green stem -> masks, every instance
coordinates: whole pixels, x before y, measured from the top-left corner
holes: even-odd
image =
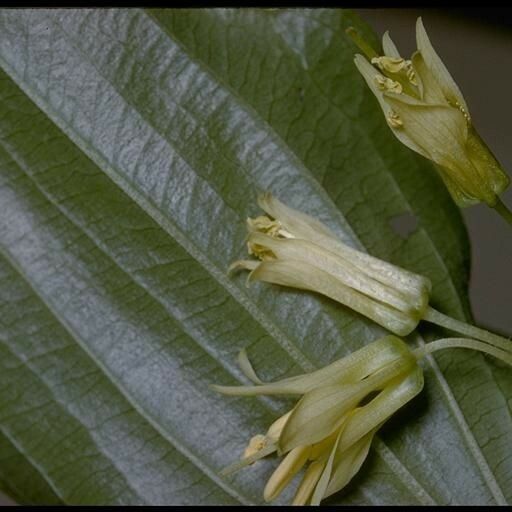
[[[485,343],[471,339],[461,338],[444,338],[428,343],[414,351],[414,355],[418,360],[422,358],[427,354],[440,350],[451,348],[464,348],[479,351],[490,355],[512,366],[512,354]]]
[[[423,318],[425,320],[463,335],[478,339],[505,351],[512,354],[512,341],[485,330],[457,320],[443,314],[429,306]]]
[[[501,200],[498,196],[496,205],[493,206],[497,213],[511,225],[512,225],[512,213],[507,207]]]

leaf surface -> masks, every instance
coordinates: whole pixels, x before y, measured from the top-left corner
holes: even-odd
[[[267,398],[233,398],[215,394],[208,385],[247,382],[236,365],[236,353],[245,346],[261,377],[275,380],[319,367],[382,335],[383,329],[329,300],[309,294],[258,284],[246,289],[245,276],[227,277],[227,265],[245,254],[245,217],[256,214],[255,193],[268,189],[285,202],[321,219],[349,244],[429,276],[434,283],[433,305],[459,318],[469,317],[467,290],[469,248],[461,217],[429,164],[396,143],[352,62],[354,48],[343,30],[353,24],[374,38],[359,19],[342,10],[7,10],[0,10],[0,257],[0,405],[1,487],[20,501],[29,503],[196,504],[261,504],[263,484],[277,462],[270,458],[224,480],[218,471],[239,456],[250,436],[262,431],[291,403]],[[474,353],[448,351],[425,362],[426,390],[384,427],[359,475],[345,491],[330,498],[329,503],[406,504],[494,504],[512,499],[510,372]],[[408,236],[400,236],[392,226],[398,215],[414,214],[419,226]],[[290,488],[278,502],[287,502]]]

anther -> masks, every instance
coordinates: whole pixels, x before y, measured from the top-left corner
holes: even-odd
[[[399,94],[401,94],[403,89],[401,84],[398,82],[380,75],[375,75],[375,81],[377,86],[380,90],[384,90]]]
[[[394,112],[391,112],[386,118],[389,125],[393,128],[399,128],[403,127],[403,122],[400,117],[399,115]]]

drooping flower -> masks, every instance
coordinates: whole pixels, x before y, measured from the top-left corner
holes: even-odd
[[[248,242],[249,253],[257,257],[262,261],[252,260],[235,261],[229,269],[250,269],[248,281],[258,280],[317,292],[327,296],[353,309],[378,323],[397,335],[408,335],[423,317],[427,309],[431,285],[428,279],[378,259],[348,246],[335,237],[327,227],[314,218],[286,206],[267,192],[258,198],[258,203],[268,215],[247,220],[249,233]]]
[[[252,437],[241,460],[224,470],[225,475],[242,468],[274,452],[284,457],[266,484],[264,491],[264,501],[273,501],[301,470],[305,468],[302,480],[295,494],[294,504],[319,504],[321,500],[342,489],[358,471],[366,458],[375,432],[391,415],[418,394],[423,387],[423,374],[414,354],[401,339],[391,336],[387,336],[317,371],[271,383],[263,383],[257,378],[244,353],[242,353],[242,366],[250,379],[257,381],[255,386],[213,386],[215,390],[228,395],[297,395],[302,396],[293,409],[282,416],[272,424],[265,435],[259,434]]]
[[[272,501],[281,493],[300,471],[305,469],[293,501],[295,505],[318,505],[320,501],[345,487],[362,466],[376,432],[385,421],[420,392],[425,384],[419,361],[428,354],[447,349],[460,348],[482,352],[512,366],[512,347],[497,348],[494,344],[466,338],[445,338],[430,342],[412,350],[400,339],[394,336],[386,336],[319,370],[274,382],[266,383],[259,379],[251,365],[244,350],[240,353],[239,362],[242,370],[255,386],[211,386],[215,390],[226,395],[243,396],[270,395],[296,395],[301,397],[293,408],[273,422],[265,434],[256,434],[250,440],[240,460],[224,469],[221,474],[226,476],[274,453],[284,458],[267,482],[263,494],[265,501]]]
[[[258,198],[258,203],[268,215],[247,219],[249,252],[260,260],[239,260],[230,265],[230,270],[241,269],[251,270],[247,281],[259,280],[321,293],[351,308],[400,336],[405,336],[414,330],[421,319],[430,322],[454,332],[488,343],[502,350],[509,351],[512,345],[511,341],[493,333],[445,315],[428,305],[431,286],[429,279],[354,249],[340,241],[327,227],[317,220],[280,202],[268,192]]]
[[[493,207],[499,202],[498,196],[509,184],[510,180],[490,150],[473,127],[468,108],[460,90],[431,44],[420,17],[417,19],[416,30],[417,50],[409,60],[403,58],[386,31],[383,37],[384,55],[379,55],[352,30],[348,32],[370,60],[358,54],[355,58],[355,64],[379,102],[392,132],[406,146],[437,164],[440,174],[453,198],[459,206],[466,206],[482,201]]]

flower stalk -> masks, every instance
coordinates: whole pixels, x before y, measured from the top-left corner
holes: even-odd
[[[498,198],[496,203],[494,206],[495,211],[508,223],[512,226],[512,213],[502,201]]]

